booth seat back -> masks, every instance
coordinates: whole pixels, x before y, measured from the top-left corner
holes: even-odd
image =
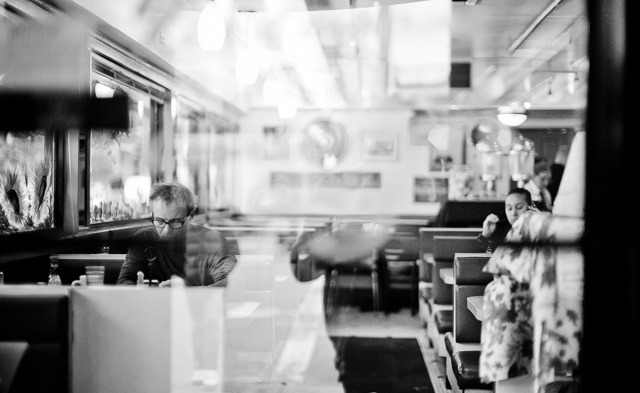
[[[434,264],[432,279],[432,297],[434,304],[453,304],[453,287],[445,283],[440,276],[440,269],[453,268],[454,257],[456,253],[479,253],[484,251],[481,243],[473,236],[434,236],[434,248],[433,252]]]
[[[425,227],[419,229],[418,238],[418,247],[421,255],[426,254],[433,253],[434,249],[434,236],[455,236],[476,237],[481,233],[482,229],[481,227],[464,228],[436,227]]]
[[[74,280],[78,280],[80,275],[85,275],[85,266],[105,266],[105,276],[104,281],[105,285],[115,285],[120,272],[121,267],[124,262],[126,254],[56,254],[58,257],[58,273],[61,279],[62,285],[70,285]]]
[[[467,307],[467,298],[471,296],[483,296],[486,285],[491,281],[493,276],[482,271],[482,269],[490,258],[490,254],[482,253],[476,254],[457,254],[454,260],[454,278],[455,282],[453,288],[454,305],[453,310],[453,332],[455,343],[480,343],[481,330],[482,324]]]
[[[434,236],[470,236],[477,237],[481,232],[482,228],[458,228],[436,227],[425,227],[419,229],[417,245],[418,251],[419,275],[420,281],[427,282],[432,282],[433,276],[433,268],[432,264],[427,262],[428,258],[432,258],[434,246]]]
[[[502,218],[504,217],[504,200],[449,200],[444,203],[435,219],[435,226],[446,227],[481,227],[484,220],[490,214],[495,214]]]
[[[69,302],[68,288],[40,286],[21,286],[5,285],[0,287],[0,315],[2,316],[0,326],[0,392],[5,393],[32,392],[55,392],[66,393],[69,387],[68,376],[68,364],[69,354],[68,350]]]

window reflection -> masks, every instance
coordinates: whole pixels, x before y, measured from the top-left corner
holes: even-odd
[[[217,125],[214,119],[202,110],[190,105],[185,101],[181,101],[176,120],[176,127],[174,135],[174,155],[176,164],[174,177],[181,183],[186,185],[195,192],[199,199],[201,213],[209,209],[222,206],[222,186],[225,155],[224,137],[223,133],[217,133]]]
[[[150,137],[152,125],[150,112],[151,108],[151,101],[148,95],[123,85],[115,85],[109,81],[100,81],[101,84],[110,85],[115,88],[117,94],[126,94],[130,100],[129,109],[130,124],[129,129],[123,130],[107,129],[91,130],[90,143],[90,168],[89,215],[91,224],[149,217],[148,199],[151,185],[150,156]]]
[[[36,131],[15,133],[9,132],[0,132],[0,157],[4,157],[0,166],[0,233],[15,232],[43,228],[53,228],[54,194],[54,182],[53,137],[46,135],[44,131]]]

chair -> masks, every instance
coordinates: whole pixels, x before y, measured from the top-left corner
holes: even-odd
[[[371,256],[365,258],[346,261],[328,263],[328,284],[325,293],[325,311],[327,316],[331,316],[339,301],[340,290],[339,275],[348,275],[349,282],[348,286],[350,295],[352,295],[356,285],[355,279],[359,276],[365,274],[369,275],[371,279],[371,292],[374,311],[379,311],[381,302],[380,283],[380,279],[378,273],[378,262],[377,253],[373,249]],[[353,299],[348,299],[347,303],[350,304]]]
[[[418,253],[417,238],[413,236],[400,236],[392,234],[380,253],[381,260],[379,264],[380,268],[384,269],[384,272],[381,271],[385,303],[389,301],[389,296],[394,290],[408,291],[410,295],[410,300],[411,314],[416,315],[418,311],[419,294],[418,285]],[[385,311],[388,312],[389,304],[384,304]]]
[[[327,258],[319,264],[327,266],[326,270],[328,274],[325,292],[325,310],[327,317],[331,315],[340,298],[341,277],[348,279],[349,296],[353,295],[356,287],[358,278],[365,275],[369,276],[373,307],[373,311],[380,311],[381,303],[386,306],[386,292],[381,291],[380,265],[384,261],[380,259],[380,247],[385,237],[385,233],[375,232],[381,228],[374,223],[368,222],[339,222],[331,235],[324,239],[328,240],[324,247],[333,247]],[[350,305],[353,299],[348,298],[346,303]]]

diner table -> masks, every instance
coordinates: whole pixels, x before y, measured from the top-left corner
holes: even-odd
[[[453,285],[455,281],[454,279],[453,268],[443,268],[445,269],[440,269],[439,273],[440,277],[444,282],[446,284]]]
[[[467,307],[478,320],[481,321],[483,320],[483,306],[484,296],[471,296],[467,298]]]

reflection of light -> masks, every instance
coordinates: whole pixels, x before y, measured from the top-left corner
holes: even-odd
[[[331,154],[325,154],[323,158],[322,163],[323,167],[327,169],[330,169],[335,167],[337,163],[337,159],[335,155]]]
[[[170,106],[171,112],[171,116],[174,120],[177,116],[179,104],[179,103],[176,97],[172,97],[171,104],[171,108]]]
[[[481,140],[476,144],[478,165],[482,179],[486,181],[490,179],[495,179],[500,176],[501,168],[501,155],[502,153],[500,145],[494,140]]]
[[[239,84],[244,85],[252,85],[257,79],[260,70],[259,57],[252,51],[248,49],[240,53],[236,61],[235,68],[236,77]]]
[[[512,180],[518,182],[518,186],[522,187],[525,181],[533,175],[534,161],[534,145],[532,141],[519,134],[512,142],[510,148],[508,159],[509,170],[511,173]]]
[[[280,98],[284,92],[284,87],[281,81],[273,77],[267,77],[263,85],[263,100],[266,105],[277,105]]]
[[[112,98],[114,94],[114,89],[110,87],[100,83],[96,83],[94,88],[95,94],[97,98]]]
[[[208,51],[216,51],[221,48],[225,40],[226,32],[225,22],[222,14],[217,6],[210,0],[205,6],[199,18],[197,30],[198,39],[201,49]]]
[[[282,96],[278,104],[278,112],[279,116],[283,119],[288,119],[292,118],[296,115],[297,111],[297,102],[295,98],[289,93]]]
[[[527,101],[523,103],[524,108],[526,109],[530,109],[531,107],[531,103]]]
[[[140,176],[129,176],[124,180],[123,191],[124,202],[132,205],[136,205],[148,201],[151,188],[151,178],[147,176],[138,175]]]
[[[144,103],[141,99],[140,101],[139,99],[137,107],[138,105],[137,111],[138,109],[138,115],[140,119],[143,119],[144,115]]]
[[[567,87],[569,94],[574,94],[575,92],[577,76],[576,74],[570,74],[569,77],[569,81]]]
[[[527,91],[531,90],[531,76],[529,75],[527,75],[524,79],[523,83],[524,87],[525,90]]]

